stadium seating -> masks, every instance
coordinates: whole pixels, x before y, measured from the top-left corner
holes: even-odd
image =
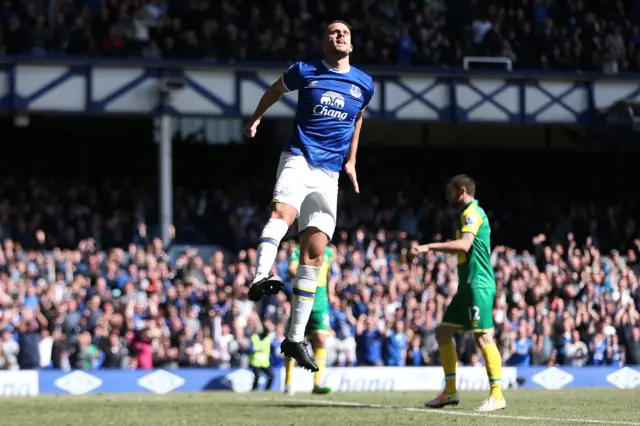
[[[142,178],[134,168],[112,177],[110,156],[98,154],[92,170],[105,172],[85,179],[75,171],[71,177],[54,177],[55,165],[43,165],[32,179],[4,177],[0,187],[0,328],[3,332],[0,360],[1,368],[130,368],[246,365],[247,324],[263,319],[277,325],[286,320],[290,309],[286,294],[257,306],[247,301],[247,288],[252,276],[258,232],[267,215],[271,180],[255,178],[250,172],[254,158],[277,157],[277,150],[247,157],[247,146],[210,151],[178,152],[177,170],[185,170],[179,163],[194,164],[195,158],[217,158],[213,165],[177,173],[175,239],[169,248],[154,239],[157,233],[153,179]],[[329,343],[330,363],[360,363],[371,355],[355,333],[355,321],[370,317],[382,331],[403,320],[408,338],[406,365],[439,364],[433,331],[456,284],[452,259],[430,255],[419,266],[406,263],[406,249],[413,237],[428,240],[451,237],[454,218],[443,201],[441,170],[458,166],[473,173],[479,183],[479,197],[493,221],[494,264],[499,287],[495,312],[498,338],[507,365],[640,364],[640,288],[638,284],[640,241],[632,218],[637,217],[636,203],[611,205],[606,197],[624,200],[606,185],[611,176],[602,165],[607,159],[598,155],[547,156],[546,166],[554,172],[541,175],[534,155],[505,154],[449,151],[407,152],[363,148],[359,163],[363,195],[357,198],[344,185],[338,231],[333,243],[337,254],[331,278],[337,291],[332,297],[332,326],[336,331]],[[294,243],[284,243],[274,269],[291,287],[287,259]],[[462,361],[469,366],[480,362],[473,341],[458,341]],[[593,165],[601,170],[582,191],[570,177]],[[499,164],[510,180],[493,179],[493,171],[473,164]],[[19,157],[0,161],[3,169],[24,170]],[[638,180],[630,174],[617,188],[624,192]],[[344,342],[357,344],[357,359],[350,359]],[[374,356],[386,360],[384,340]],[[390,162],[385,174],[379,173],[381,157]],[[408,175],[415,179],[411,190],[403,190]],[[217,164],[244,164],[244,168],[232,170]]]
[[[335,0],[304,2],[273,1],[171,2],[154,0],[145,2],[49,2],[51,9],[39,9],[35,3],[30,7],[3,5],[0,44],[0,54],[13,55],[131,57],[185,59],[202,59],[228,61],[242,60],[259,61],[267,57],[271,60],[284,62],[305,58],[317,51],[320,32],[329,19],[346,19],[354,28],[355,61],[362,64],[441,66],[461,66],[464,56],[498,56],[511,59],[515,67],[524,69],[589,70],[612,72],[640,70],[640,35],[637,24],[640,14],[636,1],[620,1],[610,8],[597,7],[588,2],[564,0],[552,2],[479,2],[475,0],[435,1],[403,0],[394,2]]]

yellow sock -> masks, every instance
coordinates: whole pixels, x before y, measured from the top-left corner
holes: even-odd
[[[314,358],[316,363],[318,367],[318,371],[314,373],[314,386],[320,386],[323,377],[324,369],[325,369],[327,356],[326,349],[324,347],[320,348],[314,349]]]
[[[456,371],[458,360],[455,346],[453,342],[450,342],[443,345],[439,345],[439,350],[441,361],[445,375],[445,387],[444,392],[448,394],[453,394],[457,393],[456,384]]]
[[[495,343],[481,347],[481,350],[485,363],[490,385],[490,396],[499,401],[503,399],[501,377],[501,364],[502,362],[500,353]]]
[[[285,380],[285,385],[291,385],[292,381],[293,372],[295,365],[295,359],[289,357],[286,361]]]

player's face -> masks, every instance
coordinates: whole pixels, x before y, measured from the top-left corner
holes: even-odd
[[[328,27],[323,40],[323,50],[325,54],[339,54],[348,55],[353,49],[351,42],[351,34],[348,27],[342,23],[333,23]]]
[[[449,184],[446,189],[446,198],[449,203],[453,206],[458,207],[463,204],[463,195],[465,190],[466,189],[462,188],[458,191],[453,185]]]

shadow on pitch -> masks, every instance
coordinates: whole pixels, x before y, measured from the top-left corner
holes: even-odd
[[[264,403],[264,405],[276,408],[298,409],[321,408],[324,406],[329,406],[333,409],[354,409],[375,408],[379,407],[364,407],[352,405],[341,406],[328,404],[299,403],[295,402],[293,399],[291,403],[271,402]]]

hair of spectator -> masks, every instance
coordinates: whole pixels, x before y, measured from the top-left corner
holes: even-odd
[[[473,179],[467,175],[461,174],[453,177],[450,181],[450,185],[458,191],[464,187],[469,195],[473,197],[475,196],[476,185]]]

